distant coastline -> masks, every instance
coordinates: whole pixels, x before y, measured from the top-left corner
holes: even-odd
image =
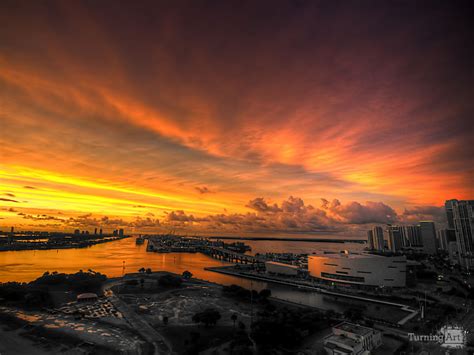
[[[322,238],[300,238],[278,237],[243,237],[221,236],[212,236],[206,238],[210,239],[229,240],[240,240],[263,241],[282,241],[305,242],[311,242],[332,243],[353,243],[364,244],[367,242],[362,239],[356,239]]]
[[[14,251],[37,250],[48,250],[65,249],[84,248],[99,244],[116,241],[122,239],[128,238],[131,236],[125,236],[121,237],[110,237],[101,239],[97,239],[87,240],[77,242],[77,241],[72,242],[61,240],[61,243],[41,242],[16,242],[9,244],[0,245],[0,252],[5,251]]]

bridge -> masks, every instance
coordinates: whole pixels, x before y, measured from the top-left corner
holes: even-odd
[[[204,254],[208,255],[216,259],[222,260],[234,263],[251,264],[264,263],[265,259],[250,255],[240,253],[229,250],[224,248],[210,246],[202,247],[200,251]]]

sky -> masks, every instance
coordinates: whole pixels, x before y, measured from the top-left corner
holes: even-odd
[[[426,218],[443,224],[445,199],[472,199],[474,182],[474,68],[472,16],[474,4],[469,1],[203,1],[41,1],[3,0],[0,7],[0,228],[63,230],[102,228],[142,232],[177,231],[191,233],[243,234],[250,233],[357,233],[374,223],[413,223]]]

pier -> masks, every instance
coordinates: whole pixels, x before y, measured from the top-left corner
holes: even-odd
[[[265,259],[254,256],[236,252],[224,248],[209,246],[204,246],[200,251],[205,254],[217,259],[234,263],[251,264],[264,263]]]

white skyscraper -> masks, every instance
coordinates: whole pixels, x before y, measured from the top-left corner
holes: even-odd
[[[367,240],[368,246],[370,250],[374,250],[375,249],[374,242],[373,232],[374,231],[371,230],[367,231]]]
[[[399,226],[395,226],[389,225],[387,226],[388,240],[388,245],[389,249],[393,252],[396,252],[401,250],[405,243],[404,243],[401,231],[401,227]]]
[[[384,251],[384,233],[383,228],[379,226],[375,226],[372,231],[373,232],[374,248],[376,250]]]

